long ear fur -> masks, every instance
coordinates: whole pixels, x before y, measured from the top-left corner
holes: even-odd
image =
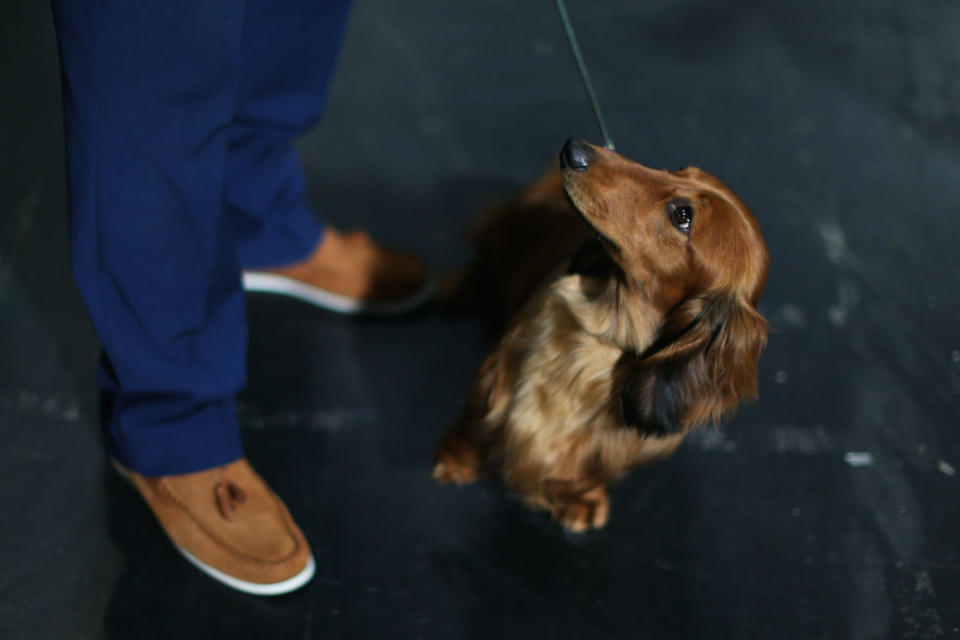
[[[652,436],[666,436],[706,422],[718,420],[733,412],[742,400],[755,398],[757,393],[757,363],[767,339],[767,322],[748,302],[729,298],[705,295],[691,297],[680,304],[668,315],[659,339],[643,354],[638,357],[626,378],[621,393],[622,416],[626,424]]]

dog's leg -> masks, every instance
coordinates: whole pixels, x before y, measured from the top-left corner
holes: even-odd
[[[609,500],[605,485],[594,481],[555,479],[544,480],[544,497],[554,519],[571,532],[582,533],[592,528],[597,529],[604,527],[609,519]]]
[[[496,442],[500,434],[500,426],[507,399],[503,392],[507,387],[499,370],[500,362],[499,354],[495,351],[486,359],[477,372],[457,423],[449,430],[439,443],[436,450],[432,475],[435,480],[441,483],[467,484],[477,480],[486,464],[489,452]]]
[[[457,424],[447,433],[438,445],[436,453],[432,476],[436,481],[442,484],[452,483],[459,485],[472,483],[478,479],[486,462],[487,454],[487,448],[469,437],[464,429]]]
[[[442,484],[468,484],[477,480],[487,461],[487,455],[495,434],[484,428],[490,421],[491,389],[495,388],[496,372],[498,361],[496,351],[482,363],[473,382],[457,423],[453,425],[440,442],[434,455],[433,479]]]

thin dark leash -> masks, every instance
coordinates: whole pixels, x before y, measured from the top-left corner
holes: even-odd
[[[580,74],[606,148],[614,150],[615,146],[606,127],[597,98],[594,91],[590,77],[577,42],[575,33],[567,13],[564,0],[556,0],[556,5],[563,27]]]

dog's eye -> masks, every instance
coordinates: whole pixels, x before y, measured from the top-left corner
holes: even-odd
[[[680,200],[671,202],[668,206],[668,210],[672,223],[680,230],[685,233],[689,233],[694,215],[694,210],[692,205],[688,202]]]

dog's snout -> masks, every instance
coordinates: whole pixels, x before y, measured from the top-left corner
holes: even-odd
[[[562,168],[568,168],[577,171],[583,171],[587,169],[594,155],[593,150],[581,139],[569,138],[565,144],[560,155],[560,160]]]

